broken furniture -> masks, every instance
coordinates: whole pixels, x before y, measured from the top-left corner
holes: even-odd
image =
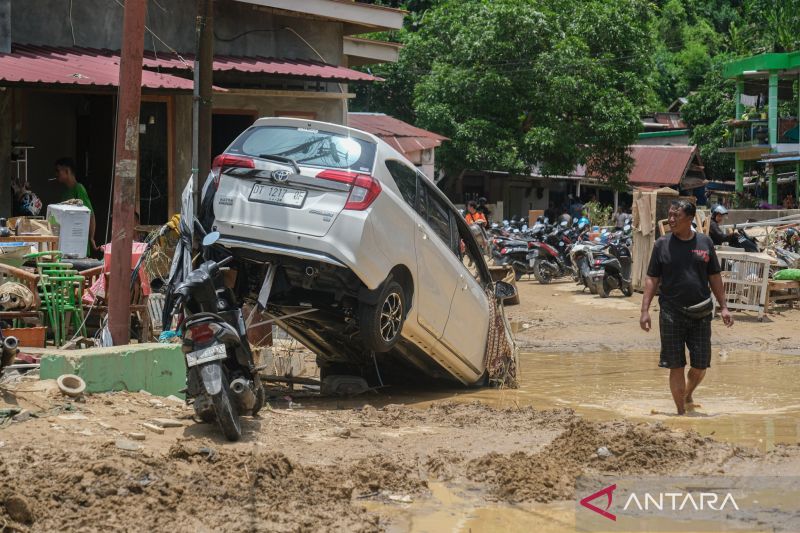
[[[800,281],[780,280],[769,280],[767,287],[767,296],[765,306],[765,312],[769,313],[775,302],[787,302],[789,307],[793,307],[795,302],[800,301]]]
[[[716,252],[722,269],[721,275],[727,307],[731,310],[754,311],[758,313],[759,320],[763,320],[767,299],[770,265],[775,259],[765,254],[743,252],[733,248],[721,248]]]
[[[18,268],[0,263],[0,285],[9,282],[14,282],[22,284],[32,292],[34,297],[34,302],[32,308],[28,310],[24,310],[4,311],[0,312],[0,320],[11,321],[14,326],[18,327],[22,325],[23,319],[30,318],[39,318],[40,314],[39,310],[40,306],[40,302],[38,294],[38,289],[39,275],[20,268]]]
[[[58,346],[62,345],[67,338],[70,321],[74,327],[76,334],[86,335],[82,303],[84,277],[74,269],[72,264],[61,261],[62,255],[60,251],[29,253],[25,259],[34,259],[39,276],[38,286],[40,299],[48,325],[53,333],[54,343]]]

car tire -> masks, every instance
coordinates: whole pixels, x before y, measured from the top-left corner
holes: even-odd
[[[406,315],[406,296],[402,286],[395,281],[391,280],[383,284],[375,305],[362,304],[360,311],[360,335],[365,348],[376,353],[383,353],[391,350],[400,338]]]

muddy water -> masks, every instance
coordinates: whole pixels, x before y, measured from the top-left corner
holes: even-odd
[[[715,439],[770,450],[778,443],[800,444],[800,356],[725,352],[715,354],[705,379],[694,394],[694,401],[701,406],[691,416],[677,417],[667,383],[668,371],[657,367],[657,355],[652,353],[532,354],[520,355],[521,388],[517,390],[480,390],[466,395],[498,406],[531,405],[537,408],[570,407],[589,418],[604,419],[623,417],[651,421],[662,421],[671,427],[695,430],[704,435],[712,435]]]

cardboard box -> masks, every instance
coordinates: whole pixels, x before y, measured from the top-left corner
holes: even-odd
[[[47,207],[47,220],[52,224],[53,234],[59,237],[58,249],[63,253],[65,258],[85,258],[87,252],[90,218],[90,211],[87,207],[64,204],[54,204]]]

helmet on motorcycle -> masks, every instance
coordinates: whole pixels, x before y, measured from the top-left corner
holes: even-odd
[[[728,214],[728,210],[723,206],[721,205],[717,205],[713,208],[712,213],[712,217],[715,215],[723,215],[723,216]]]
[[[583,225],[584,226],[589,225],[590,223],[589,219],[586,217],[584,216],[579,219],[579,226]]]

